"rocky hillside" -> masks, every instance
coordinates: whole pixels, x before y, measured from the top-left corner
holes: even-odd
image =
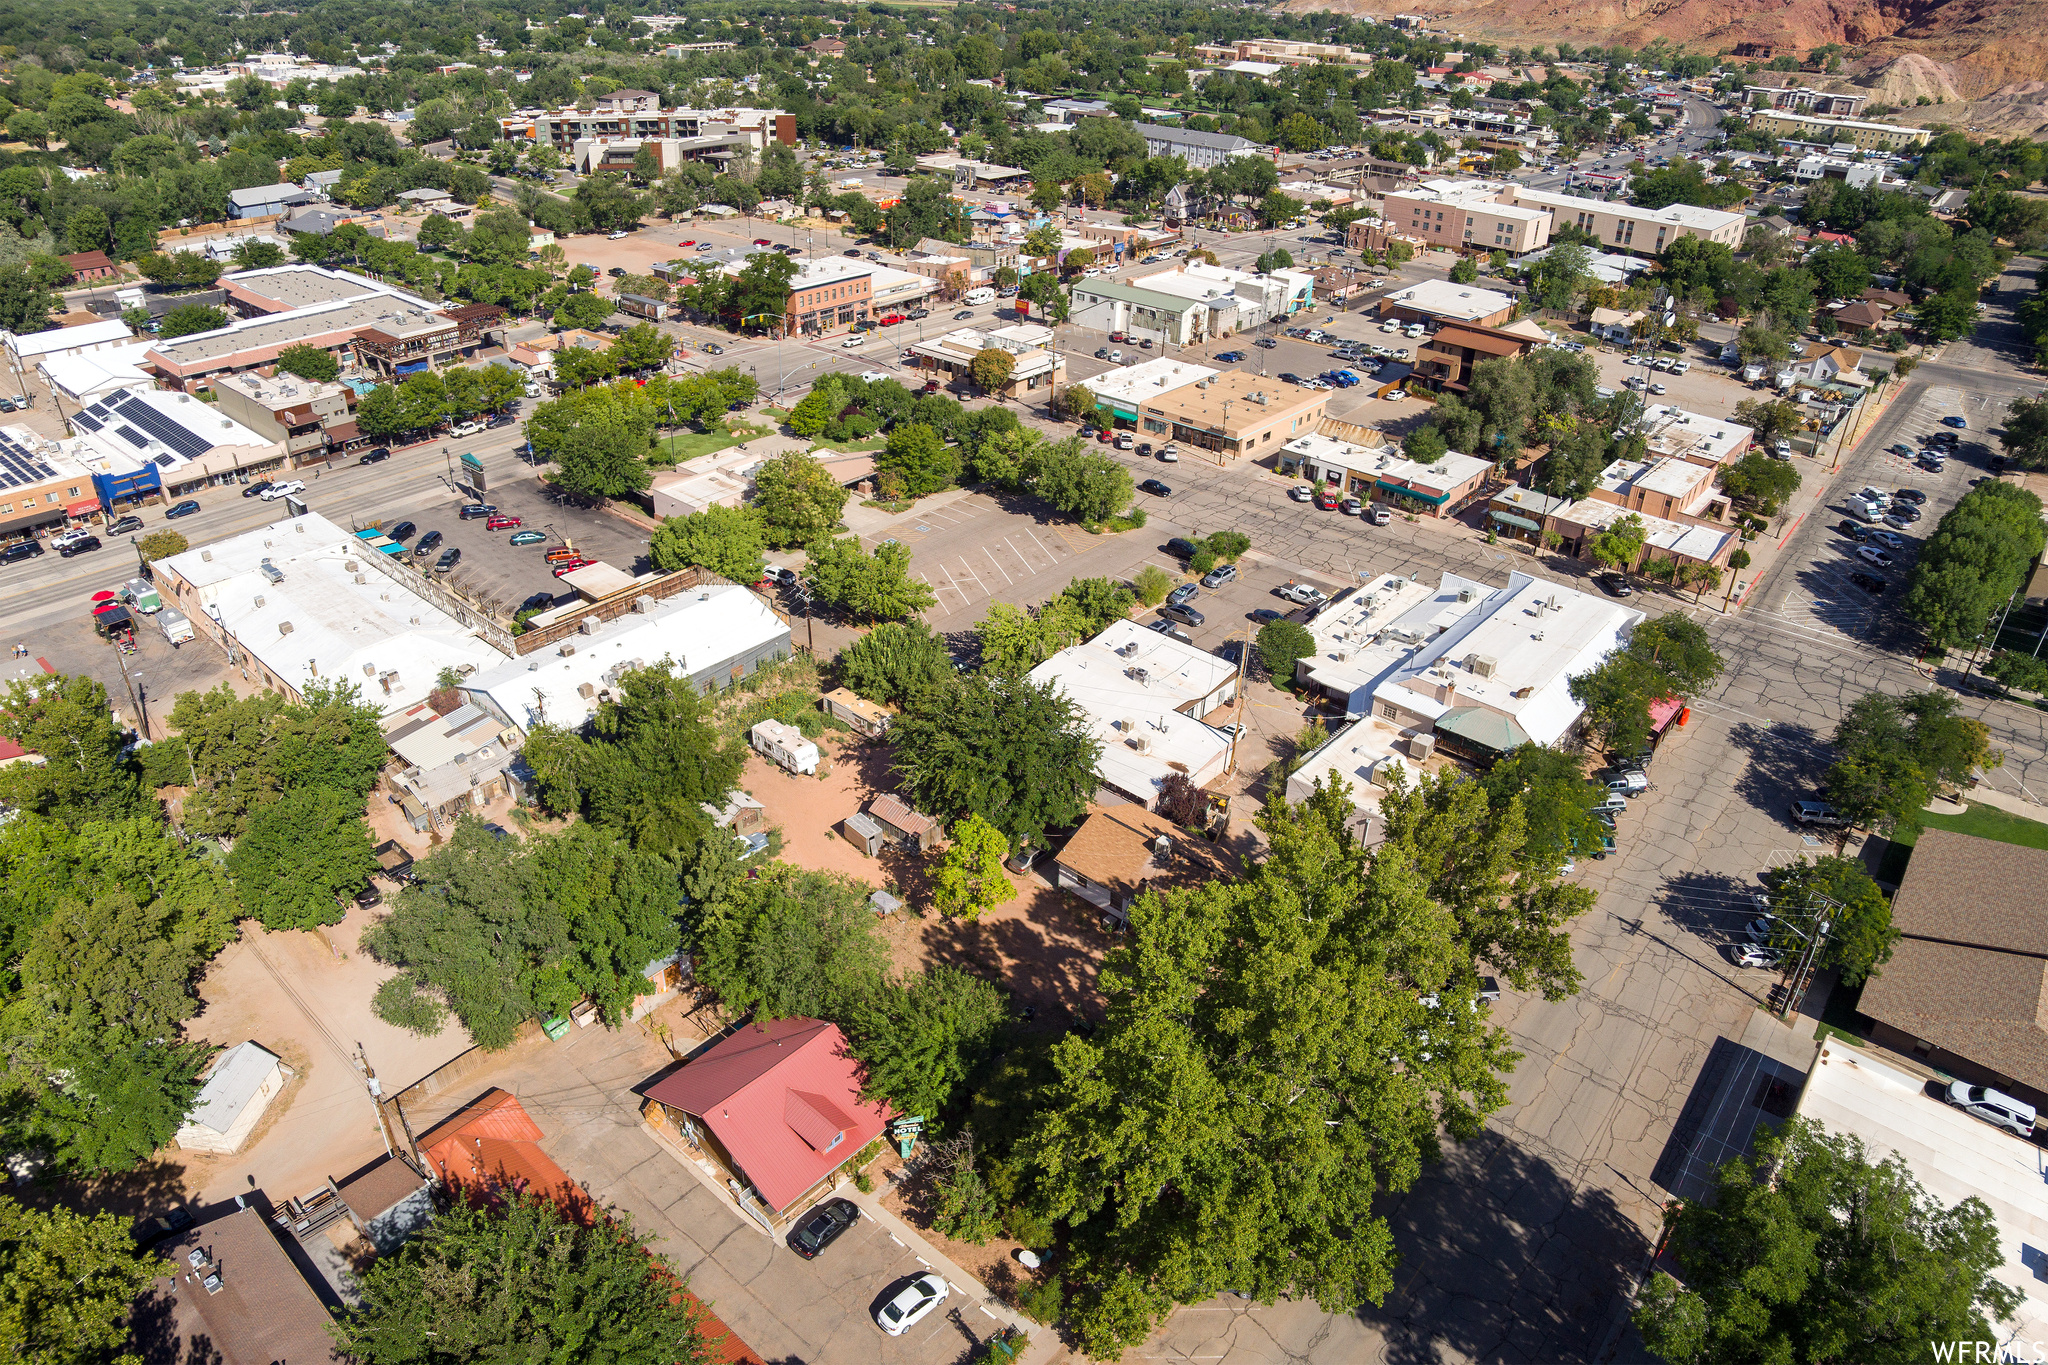
[[[1452,30],[1500,41],[1526,43],[1562,39],[1573,43],[1643,45],[1657,37],[1698,50],[1726,50],[1746,43],[1800,53],[1830,42],[1858,48],[1868,66],[1881,70],[1899,56],[1928,58],[1960,99],[1977,100],[2013,85],[2048,78],[2048,0],[1424,0],[1288,0],[1288,9],[1333,10],[1379,17],[1407,11],[1441,17]],[[1929,77],[1925,70],[1910,70],[1900,78],[1907,83]]]

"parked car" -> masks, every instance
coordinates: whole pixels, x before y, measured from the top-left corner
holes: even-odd
[[[273,483],[258,495],[262,500],[269,501],[304,493],[306,486],[303,481],[287,480],[281,482]]]
[[[786,1237],[786,1245],[803,1259],[814,1259],[844,1232],[858,1222],[861,1216],[858,1206],[843,1198],[832,1198],[817,1205],[796,1222]]]
[[[1137,486],[1140,491],[1156,496],[1163,497],[1170,496],[1172,490],[1169,486],[1157,479],[1146,479]]]
[[[551,568],[552,576],[559,578],[595,562],[590,560],[579,558],[554,563]]]
[[[1625,575],[1618,572],[1609,572],[1596,575],[1596,582],[1607,594],[1618,598],[1633,595],[1634,590]]]
[[[1858,587],[1873,595],[1881,595],[1888,586],[1887,580],[1859,571],[1849,574],[1850,581]]]
[[[1186,627],[1197,628],[1205,623],[1205,615],[1189,605],[1177,605],[1169,603],[1159,608],[1160,616]]]
[[[1192,637],[1170,620],[1160,619],[1149,624],[1148,629],[1167,636],[1185,644],[1193,644]]]
[[[142,528],[145,523],[141,517],[133,515],[126,515],[116,520],[112,525],[107,528],[107,534],[112,535],[127,534]]]
[[[1391,510],[1384,505],[1374,504],[1366,512],[1361,514],[1361,520],[1368,521],[1376,527],[1385,527],[1391,522]]]
[[[1256,339],[1253,344],[1258,347],[1264,349],[1269,349],[1277,347],[1277,341],[1269,336]]]
[[[1201,579],[1201,586],[1213,590],[1238,578],[1238,570],[1235,565],[1226,563],[1217,566]]]
[[[1312,484],[1303,483],[1293,486],[1289,491],[1289,496],[1293,501],[1306,503],[1313,501],[1316,495],[1316,489]]]
[[[1365,505],[1362,500],[1355,497],[1347,497],[1340,503],[1339,510],[1344,515],[1360,515],[1363,511]]]
[[[58,551],[61,557],[69,558],[81,554],[95,551],[101,548],[103,542],[96,536],[88,534],[68,541],[59,546]]]
[[[540,591],[532,594],[522,603],[518,611],[523,612],[544,610],[554,606],[555,596],[552,592]]]
[[[1300,582],[1286,584],[1277,591],[1279,596],[1298,605],[1311,606],[1320,604],[1327,599],[1327,595],[1312,585]]]
[[[1170,442],[1159,449],[1157,457],[1161,462],[1178,463],[1177,445]]]
[[[390,453],[389,448],[379,447],[370,450],[361,455],[358,460],[358,465],[366,465],[385,461],[389,459]]]
[[[497,509],[495,505],[479,503],[463,505],[458,514],[461,520],[487,519],[496,515]]]
[[[1925,492],[1916,488],[1899,488],[1892,495],[1894,502],[1915,506],[1923,506],[1927,500]]]
[[[517,529],[523,525],[523,519],[517,516],[495,515],[486,520],[486,528],[491,531]]]
[[[1334,489],[1325,488],[1318,490],[1314,504],[1321,510],[1336,510],[1340,504],[1340,496]]]
[[[1881,545],[1890,550],[1899,551],[1905,548],[1906,542],[1893,532],[1885,530],[1872,530],[1865,539]]]
[[[442,533],[438,531],[429,531],[422,535],[414,546],[413,552],[416,558],[424,559],[440,546],[444,538]]]
[[[1966,429],[1969,425],[1964,417],[1957,415],[1943,416],[1941,421],[1944,426],[1957,429]]]
[[[382,532],[387,538],[395,541],[402,542],[412,536],[416,529],[416,524],[408,520],[403,520]]]
[[[1165,552],[1179,559],[1186,560],[1190,559],[1197,553],[1198,547],[1190,540],[1180,537],[1176,537],[1169,541],[1165,547]]]
[[[1846,827],[1849,822],[1837,813],[1834,807],[1827,802],[1811,800],[1795,800],[1790,805],[1788,814],[1795,823],[1837,828]]]
[[[240,495],[245,499],[256,496],[260,496],[267,492],[273,485],[270,480],[258,480],[245,485]]]
[[[1200,590],[1197,584],[1187,583],[1178,586],[1171,590],[1165,601],[1168,606],[1182,606],[1199,598]]]
[[[2031,1138],[2038,1117],[2034,1106],[1986,1087],[1969,1085],[1966,1081],[1951,1081],[1943,1095],[1947,1102],[1982,1120],[2004,1129],[2022,1138]]]
[[[166,510],[164,515],[168,519],[177,519],[197,513],[201,510],[201,505],[195,500],[186,500],[178,503]]]
[[[451,571],[462,558],[462,550],[458,547],[450,547],[442,553],[435,565],[435,573],[445,574]]]
[[[1216,354],[1216,360],[1225,363],[1236,363],[1246,359],[1246,352],[1232,350]]]
[[[1866,544],[1858,546],[1855,552],[1858,557],[1880,568],[1889,568],[1893,562],[1892,557],[1884,551],[1871,545]]]
[[[1888,447],[1888,451],[1903,458],[1910,459],[1916,458],[1917,452],[1911,447],[1903,443],[1895,443]]]

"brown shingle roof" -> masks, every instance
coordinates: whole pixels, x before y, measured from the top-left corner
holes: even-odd
[[[176,1267],[175,1275],[157,1282],[157,1294],[169,1296],[175,1344],[159,1341],[148,1344],[180,1359],[214,1359],[222,1365],[265,1365],[280,1360],[307,1365],[344,1360],[325,1330],[332,1317],[272,1233],[262,1213],[246,1207],[193,1228],[157,1250]],[[216,1292],[209,1292],[203,1282],[205,1271],[191,1266],[188,1253],[198,1247],[221,1278]]]
[[[1124,895],[1135,894],[1145,882],[1201,882],[1235,875],[1236,870],[1216,848],[1134,802],[1098,811],[1084,822],[1057,855],[1058,863],[1094,883]],[[1171,838],[1176,855],[1164,864],[1154,864],[1154,840],[1163,835]]]
[[[1838,324],[1845,327],[1863,328],[1876,326],[1883,321],[1885,315],[1883,310],[1872,302],[1858,301],[1842,307],[1833,315]]]
[[[425,1186],[425,1179],[396,1157],[386,1156],[336,1185],[339,1193],[352,1212],[365,1221],[374,1219]]]
[[[1858,1008],[1870,1017],[2039,1090],[2048,1090],[2048,852],[1932,829],[1922,834],[1893,905],[1893,924],[1904,936],[1889,963],[1866,985]]]

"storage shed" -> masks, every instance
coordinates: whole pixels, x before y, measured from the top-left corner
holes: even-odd
[[[273,1099],[283,1088],[286,1073],[278,1056],[250,1040],[220,1055],[206,1079],[184,1124],[173,1137],[182,1150],[233,1154],[241,1149]]]
[[[943,835],[939,820],[915,810],[893,793],[874,798],[869,804],[867,814],[877,823],[892,842],[913,847],[921,851],[928,851],[937,845]]]
[[[848,842],[861,849],[870,857],[878,857],[881,850],[890,840],[880,825],[867,814],[857,812],[840,821],[840,831]]]

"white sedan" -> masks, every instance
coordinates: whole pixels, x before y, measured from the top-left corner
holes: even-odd
[[[859,378],[864,382],[872,383],[887,380],[890,376],[883,372],[870,370],[860,373]]]
[[[928,1315],[949,1296],[950,1287],[942,1277],[931,1271],[915,1277],[876,1311],[876,1323],[887,1335],[900,1336]]]
[[[866,333],[854,333],[841,342],[842,348],[852,349],[863,346],[866,339]]]
[[[1296,485],[1290,489],[1289,495],[1292,500],[1299,502],[1308,502],[1312,500],[1315,494],[1314,486],[1304,483]]]
[[[302,481],[293,480],[273,484],[259,495],[259,499],[266,501],[304,493],[306,486]]]

